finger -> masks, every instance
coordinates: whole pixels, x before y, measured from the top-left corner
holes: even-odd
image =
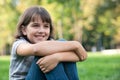
[[[43,66],[39,65],[40,69],[45,68]]]
[[[46,69],[42,72],[46,73],[50,72],[52,69],[51,67],[50,69],[50,65],[49,67],[45,67]]]
[[[46,69],[46,70],[43,71],[43,73],[48,73],[50,71]]]
[[[44,59],[42,58],[40,59],[35,63],[38,64]]]
[[[47,68],[42,68],[40,69],[44,72],[46,69]]]

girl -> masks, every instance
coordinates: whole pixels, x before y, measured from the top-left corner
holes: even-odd
[[[79,42],[75,41],[59,41],[53,40],[53,30],[52,21],[48,12],[42,7],[37,6],[33,6],[29,8],[25,10],[25,11],[21,16],[18,22],[17,27],[17,31],[16,40],[13,44],[11,53],[11,57],[9,75],[9,80],[78,80],[78,77],[77,70],[75,62],[85,60],[87,57],[86,51],[85,50]],[[35,59],[34,57],[35,55]]]

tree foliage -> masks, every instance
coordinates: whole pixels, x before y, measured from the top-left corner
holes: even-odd
[[[93,46],[96,46],[98,50],[105,48],[105,49],[114,48],[116,47],[116,45],[120,44],[120,1],[118,0],[33,0],[1,0],[0,3],[0,14],[1,12],[0,19],[0,25],[1,23],[0,30],[1,31],[0,38],[1,36],[0,43],[0,54],[4,52],[5,51],[7,46],[12,44],[13,40],[14,40],[13,37],[15,33],[17,21],[18,21],[20,14],[22,14],[25,9],[32,5],[38,5],[42,6],[46,8],[50,14],[52,18],[54,27],[55,27],[55,35],[56,39],[60,38],[64,38],[68,40],[76,40],[81,42],[87,50],[91,50],[92,45]]]

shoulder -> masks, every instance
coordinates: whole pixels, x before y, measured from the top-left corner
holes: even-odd
[[[57,40],[60,41],[68,41],[63,38],[61,38]]]
[[[16,40],[15,40],[12,45],[12,53],[15,53],[18,46],[23,43],[27,43],[29,42],[24,39],[25,38],[21,38]]]
[[[17,40],[13,42],[13,46],[17,46],[22,43],[28,43],[28,41],[27,41],[23,38],[19,38],[21,39],[17,39]]]

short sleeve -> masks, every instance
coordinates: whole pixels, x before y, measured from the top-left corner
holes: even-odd
[[[12,50],[11,53],[12,55],[16,55],[16,51],[18,46],[22,43],[27,43],[27,41],[23,39],[21,39],[16,41],[15,41],[12,46]]]

